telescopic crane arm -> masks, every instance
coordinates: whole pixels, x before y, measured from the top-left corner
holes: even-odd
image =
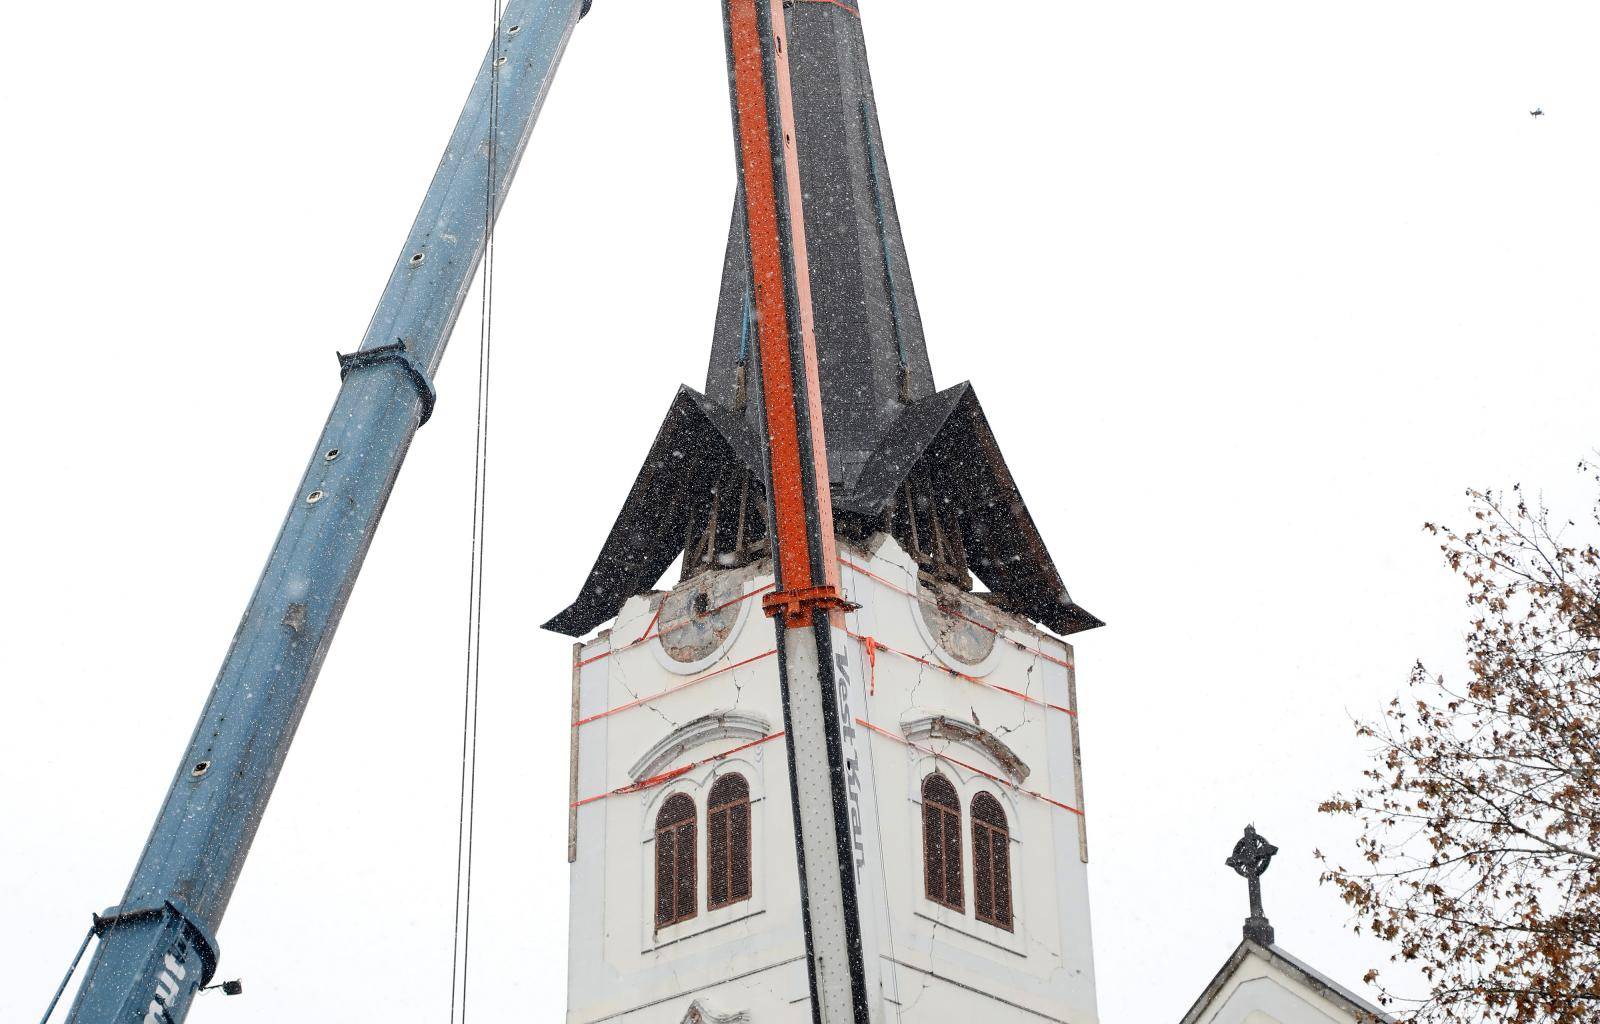
[[[178,1024],[186,1018],[198,989],[209,983],[218,962],[218,929],[331,640],[412,437],[433,410],[432,380],[485,248],[487,233],[507,191],[569,38],[588,0],[510,0],[358,352],[340,358],[342,387],[120,904],[95,918],[101,940],[67,1019],[75,1024]]]
[[[329,645],[413,435],[433,412],[435,372],[571,32],[591,0],[511,0],[358,352],[341,356],[341,389],[121,903],[95,918],[100,943],[68,1017],[71,1024],[181,1024],[218,965],[216,934]],[[849,717],[841,713],[843,622],[820,396],[783,0],[723,0],[730,88],[751,278],[767,487],[777,586],[764,603],[777,632],[813,1020],[818,1024],[869,1024],[872,1000],[856,894]]]

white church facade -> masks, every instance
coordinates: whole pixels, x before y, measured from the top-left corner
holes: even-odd
[[[1090,1024],[1098,1019],[1087,881],[1088,852],[1072,646],[1023,618],[999,610],[985,597],[930,578],[890,535],[878,533],[865,545],[841,545],[841,577],[853,608],[846,615],[847,744],[858,793],[857,867],[875,1022]],[[701,573],[669,591],[629,599],[613,626],[574,648],[570,914],[568,1024],[802,1024],[811,1020],[797,864],[772,625],[759,608],[773,582],[767,562],[759,560],[739,568]],[[1388,1015],[1279,946],[1260,905],[1260,879],[1277,851],[1249,829],[1228,863],[1251,881],[1252,904],[1243,939],[1177,1024],[1382,1024]]]
[[[847,613],[850,742],[859,781],[858,891],[878,996],[873,1019],[942,1022],[1029,1020],[1090,1024],[1097,1021],[1071,646],[974,595],[918,579],[917,564],[886,534],[867,547],[841,548],[845,589],[855,609]],[[772,578],[759,561],[743,568],[699,575],[671,592],[633,598],[610,630],[575,651],[575,748],[568,1020],[574,1024],[717,1021],[810,1021],[798,876],[772,627],[758,605]]]

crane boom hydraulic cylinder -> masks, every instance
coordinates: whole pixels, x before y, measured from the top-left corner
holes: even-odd
[[[775,625],[813,1024],[870,1024],[873,1000],[857,895],[860,812],[851,717],[845,713],[845,636],[811,298],[785,14],[782,0],[723,0],[729,79],[750,277],[760,417],[765,427],[765,479],[777,587],[763,602]]]
[[[358,352],[340,357],[342,387],[121,902],[95,919],[100,942],[68,1018],[75,1024],[177,1024],[186,1018],[198,990],[210,981],[218,961],[217,932],[310,693],[413,435],[433,410],[433,377],[483,254],[489,229],[500,208],[570,35],[588,0],[511,0]]]

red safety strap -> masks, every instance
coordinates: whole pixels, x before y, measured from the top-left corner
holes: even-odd
[[[848,635],[864,644],[869,666],[869,695],[876,695],[876,652],[882,650],[971,683],[1004,693],[1035,705],[1077,717],[1076,711],[1029,695],[1020,691],[967,674],[915,654],[894,648],[873,638],[846,630]],[[640,706],[703,681],[761,660],[776,653],[774,649],[675,685],[658,692],[594,714],[576,721],[572,727],[577,728],[614,714]],[[665,603],[664,599],[640,637],[623,646],[576,662],[579,668],[635,648],[687,626],[688,619],[662,630],[655,629]],[[1026,652],[1070,669],[1071,664],[1013,639],[993,627],[954,611],[956,616],[985,630]],[[880,583],[899,593],[925,603],[936,603],[846,559],[840,559],[840,564]],[[768,583],[736,598],[731,599],[692,617],[699,620],[773,589],[774,584]]]
[[[659,785],[681,776],[695,769],[782,737],[786,734],[782,730],[746,743],[731,749],[610,791],[572,801],[571,807],[580,807],[609,797],[634,793]]]
[[[628,644],[577,662],[580,668],[588,664],[599,661],[632,649],[652,640],[669,634],[688,625],[690,619],[686,619],[664,630],[652,632],[658,620],[665,602],[664,598],[642,636]],[[774,584],[769,583],[750,592],[716,606],[703,613],[696,613],[691,619],[701,619],[715,614],[731,606],[753,598],[773,588]]]
[[[856,723],[872,732],[975,773],[1018,792],[1066,811],[1083,816],[1081,810],[1019,785],[1009,780],[930,748],[914,742],[905,737],[882,728],[866,720],[857,718]]]
[[[1034,705],[1067,714],[1076,718],[1077,712],[1072,709],[1051,703],[1017,690],[966,674],[939,663],[909,652],[903,651],[885,644],[873,637],[847,631],[847,635],[863,643],[870,652],[873,648],[891,653],[927,667],[941,671],[955,678],[1009,695]]]
[[[884,585],[897,592],[925,604],[931,604],[943,611],[989,632],[998,638],[1042,659],[1069,669],[1073,668],[1072,664],[1014,639],[1003,632],[988,624],[964,615],[959,610],[943,608],[937,601],[906,589],[875,573],[846,559],[841,559],[841,564]]]
[[[646,704],[709,679],[738,669],[776,654],[775,648],[765,652],[709,672],[666,688],[654,694],[631,701],[596,713],[573,722],[574,729],[620,712]]]

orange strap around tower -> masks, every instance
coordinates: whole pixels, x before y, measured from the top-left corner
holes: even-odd
[[[588,724],[649,703],[705,681],[737,670],[777,654],[775,648],[720,668],[712,670],[661,690],[655,693],[609,708],[574,721],[572,727],[576,729]]]
[[[782,730],[719,753],[618,788],[572,801],[571,806],[580,807],[609,797],[630,794],[660,785],[707,764],[713,763],[784,736]]]
[[[1084,811],[1033,790],[1028,789],[1000,776],[913,741],[905,737],[860,718],[855,718],[856,724],[878,735],[967,770],[1027,796],[1082,817]]]
[[[1071,663],[1014,639],[1001,630],[963,614],[959,610],[945,607],[934,599],[899,586],[886,578],[841,557],[840,564],[891,589],[926,605],[930,605],[988,632],[1026,653],[1068,669],[1075,668]]]
[[[656,613],[640,637],[622,646],[579,661],[578,668],[624,652],[683,628],[693,620],[707,617],[772,589],[773,585],[769,583],[738,597],[724,602],[701,613],[696,613],[692,616],[659,631],[653,631],[660,616],[662,605],[658,605]]]
[[[1052,703],[1017,690],[970,675],[918,655],[885,644],[873,637],[846,630],[848,636],[862,643],[869,652],[876,650],[890,653],[972,684],[1006,694],[1030,704],[1076,717],[1078,713],[1070,708]]]

